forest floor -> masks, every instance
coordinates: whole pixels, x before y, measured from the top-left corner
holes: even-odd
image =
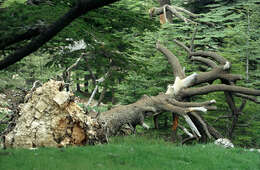
[[[191,170],[204,170],[212,169],[220,170],[240,169],[255,170],[260,169],[260,154],[257,152],[249,152],[242,148],[226,149],[213,144],[201,145],[203,144],[186,146],[187,145],[178,146],[163,140],[153,139],[144,136],[134,135],[136,136],[118,137],[111,138],[110,143],[102,145],[79,147],[55,148],[41,148],[33,150],[23,149],[14,149],[0,150],[0,169],[5,170],[67,170],[104,169],[170,169],[178,169],[183,170],[187,169]]]

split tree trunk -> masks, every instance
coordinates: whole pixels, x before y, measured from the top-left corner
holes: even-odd
[[[30,96],[27,103],[21,105],[20,116],[14,123],[16,124],[14,128],[9,130],[3,137],[5,147],[21,147],[25,148],[40,147],[57,147],[71,145],[80,145],[101,143],[105,143],[108,141],[108,137],[116,135],[125,130],[125,127],[130,127],[130,133],[134,131],[136,125],[141,125],[146,128],[150,128],[143,122],[145,116],[150,115],[147,113],[156,113],[162,111],[174,111],[184,115],[190,110],[184,108],[173,106],[172,103],[176,102],[171,96],[163,93],[153,97],[145,96],[133,104],[117,107],[103,113],[98,119],[92,118],[84,113],[84,112],[73,100],[73,94],[62,90],[64,86],[64,82],[51,80],[35,90]]]
[[[32,94],[29,94],[28,102],[19,106],[21,109],[19,114],[20,116],[14,123],[16,124],[14,128],[9,130],[3,137],[5,147],[20,147],[27,148],[48,146],[46,147],[55,146],[56,147],[70,145],[80,145],[102,143],[107,142],[109,136],[117,135],[125,126],[134,127],[129,131],[133,131],[136,125],[141,125],[146,126],[143,122],[144,116],[144,112],[150,111],[154,111],[161,108],[160,103],[157,99],[163,99],[164,94],[151,98],[147,96],[142,98],[136,103],[125,106],[120,106],[106,112],[105,112],[97,119],[92,118],[84,113],[84,112],[73,100],[73,94],[62,90],[64,86],[63,82],[51,80],[35,90]]]

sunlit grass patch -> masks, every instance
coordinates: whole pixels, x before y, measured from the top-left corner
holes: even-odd
[[[66,170],[101,169],[181,169],[197,169],[201,170],[206,169],[216,170],[231,169],[260,169],[260,154],[256,152],[248,152],[240,148],[230,149],[225,149],[212,144],[208,145],[179,146],[160,140],[150,139],[145,137],[133,136],[126,137],[115,137],[110,140],[110,144],[105,145],[101,145],[81,147],[55,148],[40,148],[36,150],[18,149],[14,149],[0,150],[0,170],[31,170],[35,169],[40,170]]]

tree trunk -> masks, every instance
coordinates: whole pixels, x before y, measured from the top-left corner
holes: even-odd
[[[175,101],[172,97],[163,93],[153,97],[145,96],[133,104],[116,107],[106,112],[103,112],[100,117],[96,119],[84,114],[84,112],[73,100],[73,94],[62,90],[64,87],[64,82],[51,80],[31,93],[27,103],[21,105],[20,117],[14,122],[15,126],[11,129],[7,130],[3,137],[5,147],[22,147],[27,148],[47,146],[53,146],[80,145],[102,143],[107,142],[109,136],[117,135],[121,130],[127,126],[131,128],[130,133],[135,130],[136,125],[140,125],[145,128],[149,128],[144,122],[144,116],[149,115],[146,113],[156,113],[164,111],[173,111],[181,115],[185,115],[189,112],[190,108],[183,108],[176,106],[171,106]]]
[[[76,78],[76,82],[77,80],[76,87],[76,91],[80,92],[81,90],[80,84],[79,81],[79,75],[77,73]]]
[[[84,87],[85,91],[84,89],[85,94],[89,95],[87,94],[89,94],[88,89],[88,85],[89,85],[88,81],[89,79],[89,75],[85,75],[84,78]]]
[[[147,100],[145,98],[133,104],[125,106],[120,106],[102,114],[99,119],[93,119],[89,116],[84,114],[84,112],[73,100],[73,94],[62,90],[64,86],[63,82],[51,80],[35,90],[28,99],[27,103],[20,105],[21,110],[19,114],[20,117],[14,122],[15,126],[11,129],[7,129],[7,130],[3,137],[5,147],[18,147],[29,148],[46,146],[47,147],[73,145],[78,145],[102,143],[107,142],[107,137],[109,136],[116,135],[124,125],[129,125],[130,127],[134,127],[138,124],[143,125],[143,120],[144,118],[142,113],[146,110],[147,105],[151,105],[151,102],[146,103]]]

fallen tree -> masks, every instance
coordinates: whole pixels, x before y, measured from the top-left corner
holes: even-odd
[[[254,96],[260,96],[260,90],[256,90],[234,85],[237,80],[241,80],[241,76],[230,73],[231,63],[221,56],[213,52],[200,51],[194,52],[190,51],[188,47],[178,41],[174,41],[187,51],[191,60],[195,60],[213,68],[207,72],[196,73],[186,76],[180,63],[177,57],[166,48],[158,42],[155,47],[167,58],[172,68],[173,74],[175,78],[174,84],[168,86],[166,93],[161,93],[156,96],[144,96],[139,100],[132,104],[116,107],[108,111],[104,112],[96,118],[88,116],[84,112],[74,101],[73,94],[64,90],[64,82],[52,80],[28,94],[27,102],[20,106],[21,109],[19,113],[20,117],[14,122],[15,126],[3,135],[4,143],[5,147],[28,147],[78,145],[102,143],[108,142],[108,138],[118,134],[125,126],[130,127],[130,131],[134,131],[136,125],[140,125],[145,128],[149,128],[144,122],[144,116],[153,116],[166,111],[172,112],[184,118],[190,128],[190,131],[183,126],[177,124],[189,137],[183,141],[194,139],[209,139],[213,138],[217,139],[223,137],[219,132],[209,125],[200,113],[204,113],[210,110],[218,109],[212,105],[216,103],[214,99],[203,102],[187,102],[190,97],[194,96],[207,94],[212,92],[223,91],[226,95],[228,104],[234,109],[234,116],[237,108],[233,108],[234,103],[233,96],[234,94],[245,99],[254,99]],[[223,84],[210,84],[217,79],[221,80]],[[198,85],[200,87],[193,87]]]

